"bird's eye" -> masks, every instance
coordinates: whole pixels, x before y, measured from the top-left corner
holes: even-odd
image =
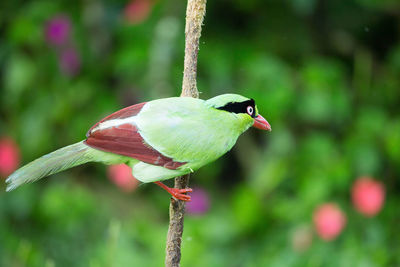
[[[248,106],[247,108],[247,112],[251,117],[253,114],[254,110],[252,106]]]

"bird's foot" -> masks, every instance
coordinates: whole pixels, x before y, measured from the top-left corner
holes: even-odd
[[[170,188],[169,187],[170,191],[166,190],[175,198],[183,201],[187,201],[185,202],[191,201],[191,196],[187,195],[186,194],[186,193],[194,191],[190,188],[184,189]]]
[[[191,197],[188,195],[186,193],[194,191],[190,188],[181,189],[175,188],[171,188],[167,186],[160,182],[154,182],[158,185],[164,189],[169,193],[175,198],[179,200],[186,201],[186,202],[191,201]]]

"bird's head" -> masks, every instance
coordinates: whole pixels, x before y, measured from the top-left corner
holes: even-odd
[[[251,126],[260,129],[264,130],[271,131],[271,127],[267,120],[263,118],[259,113],[258,115],[258,110],[254,100],[245,97],[240,95],[234,94],[223,94],[210,99],[206,101],[206,104],[211,107],[217,109],[221,111],[228,112],[234,115],[235,119],[242,125],[249,125],[246,129]]]

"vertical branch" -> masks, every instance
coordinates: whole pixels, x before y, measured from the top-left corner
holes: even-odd
[[[184,74],[183,77],[182,91],[181,96],[186,97],[193,97],[198,98],[199,95],[196,84],[197,66],[197,62],[199,46],[199,42],[203,20],[205,15],[206,0],[188,0],[186,15],[185,40]]]
[[[202,25],[205,14],[206,0],[188,0],[186,15],[185,40],[185,48],[184,71],[181,97],[191,97],[198,98],[199,94],[197,88],[196,82],[197,70],[197,62],[199,46],[199,37],[200,39]],[[181,252],[181,246],[185,208],[185,202],[171,198],[169,213],[170,213],[170,220],[167,238],[165,266],[170,267],[175,267],[180,266]],[[188,187],[189,181],[189,175],[175,178],[175,188],[184,188]]]

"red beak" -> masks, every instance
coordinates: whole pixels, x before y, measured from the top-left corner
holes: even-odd
[[[258,116],[254,118],[254,122],[253,127],[263,130],[271,131],[271,127],[267,120],[266,120],[260,115],[258,115]]]

